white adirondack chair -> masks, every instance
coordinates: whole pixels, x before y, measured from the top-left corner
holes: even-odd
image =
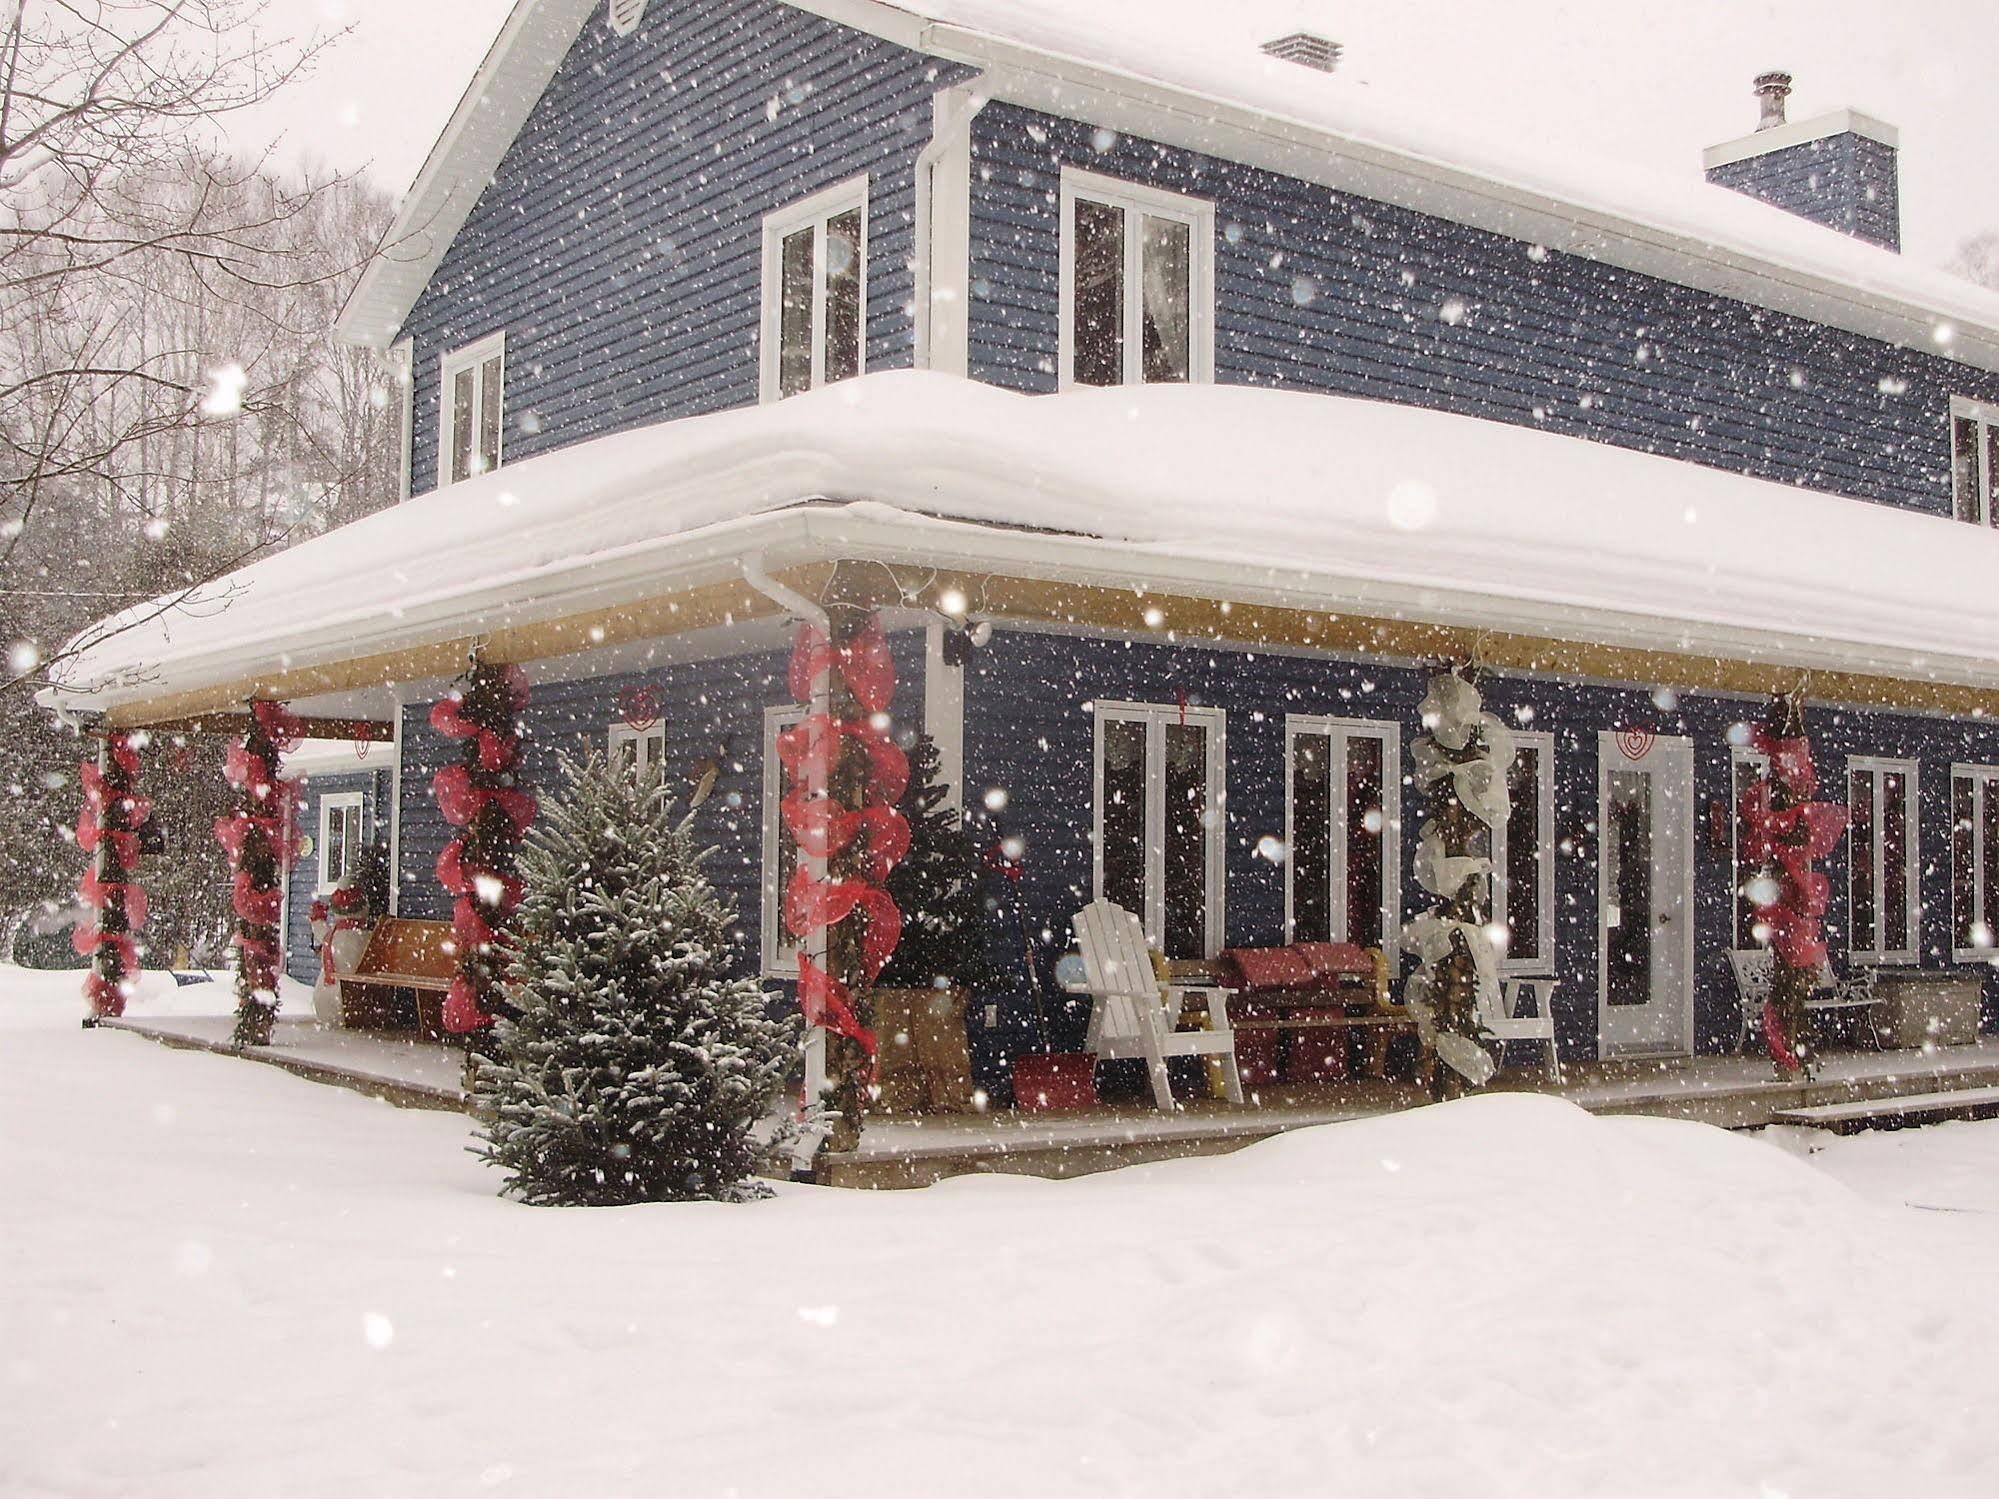
[[[1495,1041],[1537,1041],[1543,1043],[1546,1072],[1552,1081],[1561,1083],[1562,1075],[1556,1042],[1552,1004],[1557,981],[1549,978],[1510,978],[1502,980],[1498,1005],[1480,1005],[1480,1025]],[[1538,999],[1539,1016],[1522,1014],[1523,1000]]]
[[[1226,1005],[1228,990],[1218,988],[1162,985],[1156,977],[1139,917],[1107,900],[1098,900],[1075,915],[1074,926],[1093,1005],[1084,1049],[1102,1059],[1143,1057],[1148,1063],[1155,1102],[1162,1111],[1174,1110],[1166,1061],[1171,1056],[1212,1056],[1219,1060],[1228,1100],[1239,1105],[1244,1099]],[[1210,1028],[1191,1032],[1176,1029],[1189,994],[1203,991],[1207,997]]]

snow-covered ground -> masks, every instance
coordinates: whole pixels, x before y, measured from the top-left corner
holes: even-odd
[[[1221,1495],[1954,1496],[1999,1492],[1986,1386],[1999,1340],[1999,1123],[1828,1142],[1739,1138],[1693,1124],[1593,1118],[1562,1102],[1516,1094],[1296,1133],[1232,1155],[1057,1183],[995,1177],[879,1196],[790,1186],[764,1205],[552,1212],[500,1202],[458,1116],[401,1111],[276,1071],[77,1027],[73,975],[0,975],[0,1495],[28,1496],[668,1496]]]

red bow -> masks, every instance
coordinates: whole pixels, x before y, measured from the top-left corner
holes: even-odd
[[[443,1022],[447,1030],[455,1034],[463,1034],[478,1030],[491,1023],[493,1017],[480,1009],[474,984],[461,972],[450,982],[442,1013]]]
[[[829,669],[837,669],[845,686],[865,713],[872,714],[884,711],[893,697],[896,681],[892,658],[878,618],[871,618],[844,646],[835,648],[815,625],[802,625],[796,638],[788,673],[788,684],[794,701],[803,702],[810,700],[816,678]]]
[[[808,955],[799,956],[799,1003],[808,1025],[824,1028],[855,1040],[870,1059],[877,1055],[876,1035],[861,1024],[851,1004],[849,992],[844,985],[818,967]]]

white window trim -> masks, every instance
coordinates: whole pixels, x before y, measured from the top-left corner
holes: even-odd
[[[398,501],[409,499],[413,486],[414,393],[414,339],[406,337],[391,345],[388,356],[390,368],[397,387],[394,393],[399,423],[398,446]]]
[[[1948,437],[1952,491],[1952,517],[1956,518],[1957,429],[1959,420],[1967,419],[1978,423],[1979,439],[1977,443],[1978,483],[1976,524],[1989,527],[1998,522],[1993,513],[1994,485],[1999,483],[1999,474],[1993,471],[1991,463],[1992,440],[1987,429],[1999,428],[1999,406],[1954,395],[1950,397]]]
[[[1331,736],[1335,741],[1334,761],[1344,767],[1344,742],[1354,738],[1373,738],[1383,745],[1383,950],[1393,973],[1400,948],[1402,873],[1400,846],[1401,732],[1398,722],[1287,713],[1284,762],[1286,850],[1295,846],[1294,793],[1295,742],[1301,735]],[[1346,942],[1350,933],[1346,873],[1348,835],[1344,797],[1329,795],[1331,822],[1329,828],[1329,923],[1334,941]],[[1294,941],[1295,924],[1292,861],[1285,859],[1285,941]]]
[[[607,752],[612,765],[616,764],[621,746],[629,742],[636,746],[634,760],[636,769],[643,770],[664,760],[665,742],[665,724],[660,721],[642,730],[621,722],[610,725],[607,732]]]
[[[798,971],[796,946],[785,941],[782,929],[784,895],[779,879],[781,841],[787,834],[781,819],[782,769],[776,753],[777,734],[803,720],[808,710],[805,705],[783,704],[765,708],[763,722],[763,769],[760,872],[761,910],[760,937],[762,969],[767,977],[795,977]]]
[[[1742,795],[1750,783],[1767,777],[1770,763],[1767,753],[1733,744],[1730,748],[1730,797],[1728,810],[1729,846],[1732,879],[1730,910],[1730,946],[1734,944],[1737,906],[1743,895],[1744,884],[1753,872],[1744,868],[1740,856],[1740,809]]]
[[[504,465],[505,401],[506,375],[505,330],[500,330],[474,342],[440,355],[439,414],[439,440],[437,456],[437,487],[441,489],[453,482],[450,474],[451,456],[455,443],[454,409],[451,394],[454,377],[468,367],[476,371],[495,355],[500,357],[500,419],[496,442],[494,470]],[[474,421],[483,405],[483,378],[475,373]]]
[[[334,887],[345,872],[336,875],[328,870],[328,856],[331,845],[329,835],[334,813],[351,809],[355,812],[353,827],[356,841],[364,836],[365,810],[365,794],[359,791],[326,794],[320,798],[318,830],[318,889],[325,890]],[[351,841],[344,846],[346,861],[350,870],[353,863],[353,849]]]
[[[1889,966],[1918,964],[1922,940],[1920,890],[1921,853],[1919,764],[1916,760],[1849,755],[1845,773],[1849,807],[1852,776],[1857,772],[1871,773],[1874,839],[1873,868],[1869,873],[1876,889],[1876,942],[1885,934],[1882,899],[1888,894],[1883,827],[1885,774],[1904,774],[1908,807],[1907,859],[1904,874],[1907,927],[1911,945],[1908,949],[1859,949],[1854,940],[1854,860],[1850,831],[1848,842],[1848,888],[1847,929],[1849,962]]]
[[[760,402],[769,403],[780,399],[782,280],[782,241],[807,226],[814,230],[814,249],[811,330],[811,391],[824,386],[826,269],[825,226],[829,219],[858,208],[861,222],[858,256],[859,336],[857,375],[866,373],[869,263],[869,178],[865,173],[767,213],[762,220],[762,266],[760,336]]]
[[[1991,963],[1999,954],[1999,947],[1957,948],[1955,791],[1958,780],[1971,781],[1974,787],[1971,881],[1973,924],[1994,925],[1985,908],[1993,894],[1985,888],[1984,821],[1980,800],[1989,795],[1999,795],[1999,766],[1953,762],[1950,768],[1950,869],[1952,961],[1960,963]]]
[[[1148,939],[1155,946],[1162,946],[1165,920],[1165,729],[1169,723],[1199,724],[1209,730],[1205,788],[1209,806],[1218,816],[1206,842],[1207,901],[1203,956],[1211,958],[1220,954],[1225,940],[1227,815],[1226,790],[1226,714],[1221,708],[1100,700],[1094,703],[1092,822],[1092,898],[1103,898],[1104,728],[1109,721],[1137,722],[1146,725],[1146,813],[1145,910],[1140,912]]]
[[[1517,746],[1535,751],[1538,755],[1537,862],[1538,910],[1536,935],[1539,957],[1520,959],[1504,957],[1500,962],[1501,973],[1511,976],[1550,977],[1556,975],[1555,923],[1555,737],[1552,732],[1515,730],[1512,736]],[[1503,819],[1492,835],[1493,889],[1492,909],[1495,921],[1504,922],[1508,919],[1510,882],[1506,871],[1509,841],[1507,823]]]
[[[1079,197],[1188,224],[1190,228],[1190,384],[1213,383],[1215,302],[1214,273],[1215,206],[1212,202],[1065,165],[1060,179],[1059,324],[1058,390],[1074,389],[1075,204]],[[1143,340],[1134,336],[1132,299],[1143,293],[1139,261],[1142,237],[1127,230],[1125,237],[1125,294],[1124,385],[1143,383]]]

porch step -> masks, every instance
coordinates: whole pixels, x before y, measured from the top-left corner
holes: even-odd
[[[1894,1129],[1957,1119],[1979,1119],[1999,1117],[1999,1086],[1985,1087],[1863,1100],[1779,1110],[1772,1115],[1771,1123],[1826,1129],[1842,1135],[1872,1128]]]

